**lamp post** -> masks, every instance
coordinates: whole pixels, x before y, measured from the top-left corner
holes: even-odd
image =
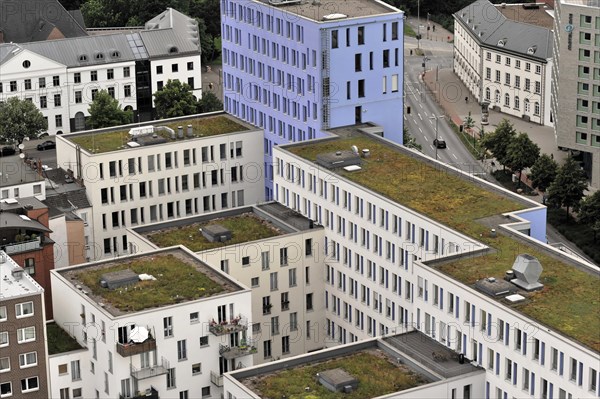
[[[417,0],[418,9],[418,13],[417,30],[417,49],[420,49],[420,0]]]
[[[444,115],[440,115],[438,116],[431,116],[430,119],[435,119],[435,139],[434,143],[435,151],[435,159],[438,160],[438,126],[439,118],[444,118]]]
[[[426,62],[431,60],[427,57],[424,57],[423,60],[422,64],[423,70],[421,85],[421,102],[423,102],[423,96],[425,85],[424,83],[426,70]]]

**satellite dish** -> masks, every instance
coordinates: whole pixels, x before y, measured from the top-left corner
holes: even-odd
[[[21,150],[25,148],[25,145],[22,143],[18,145],[18,148]]]

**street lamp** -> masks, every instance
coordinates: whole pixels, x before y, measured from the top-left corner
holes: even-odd
[[[435,139],[434,143],[435,151],[435,159],[438,160],[438,154],[437,156],[438,148],[438,126],[439,118],[443,118],[446,116],[442,115],[438,115],[440,116],[432,116],[428,119],[434,119],[436,120],[435,127]]]
[[[418,11],[417,34],[417,49],[420,49],[420,0],[417,0],[418,7]]]
[[[423,70],[421,86],[421,102],[423,102],[423,94],[425,86],[424,82],[425,78],[426,68],[426,62],[431,60],[429,59],[431,58],[425,57],[424,56],[422,64]]]

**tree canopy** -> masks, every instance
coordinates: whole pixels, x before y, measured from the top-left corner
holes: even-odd
[[[194,114],[197,108],[197,103],[192,93],[191,87],[186,83],[182,83],[178,80],[168,80],[167,84],[160,90],[154,93],[155,109],[159,118],[169,118]]]
[[[594,240],[596,240],[598,231],[600,233],[600,191],[596,191],[595,193],[583,199],[581,202],[579,213],[578,215],[580,223],[588,224],[594,232]]]
[[[519,133],[517,136],[512,138],[506,149],[506,157],[505,161],[507,166],[514,172],[519,172],[519,186],[521,183],[522,169],[531,167],[539,157],[540,150],[539,146],[531,141],[526,133]]]
[[[516,131],[511,123],[507,119],[503,119],[493,133],[488,133],[483,137],[482,142],[483,147],[492,152],[493,156],[504,166],[507,166],[507,161],[508,145],[516,135]]]
[[[25,137],[36,138],[47,129],[47,123],[41,111],[30,101],[26,100],[22,100],[15,96],[10,98],[5,102],[0,102],[0,142],[11,143],[21,143]]]
[[[97,93],[95,98],[90,105],[88,111],[90,115],[88,122],[89,126],[94,129],[114,126],[131,123],[133,120],[133,112],[123,110],[116,99],[114,99],[106,90],[102,90]]]
[[[551,157],[546,154],[542,154],[534,163],[531,168],[531,172],[528,177],[531,179],[533,187],[545,192],[550,185],[554,180],[556,176],[558,169],[558,164]]]
[[[197,113],[204,113],[209,112],[218,111],[223,109],[223,104],[217,97],[214,93],[210,92],[204,92],[201,99],[197,102]]]
[[[581,168],[578,162],[571,157],[568,157],[565,163],[559,169],[555,179],[548,188],[548,202],[552,205],[559,207],[566,207],[567,215],[567,219],[569,214],[569,208],[573,207],[577,209],[587,188],[587,184],[585,172]]]

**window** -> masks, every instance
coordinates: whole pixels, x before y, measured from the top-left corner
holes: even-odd
[[[53,86],[56,87],[60,86],[60,77],[58,76],[53,76]]]
[[[22,343],[34,341],[36,336],[35,333],[35,328],[36,327],[32,326],[31,327],[27,327],[23,328],[17,330],[17,339],[18,343]]]
[[[12,383],[10,382],[3,382],[1,383],[0,384],[0,397],[3,397],[12,396]]]
[[[31,79],[25,79],[24,82],[25,90],[31,90]]]
[[[290,351],[290,338],[289,336],[286,336],[282,337],[282,353],[284,354],[288,354]]]
[[[189,71],[194,70],[194,63],[192,62],[187,62],[187,70]]]
[[[196,364],[192,364],[192,375],[197,375],[202,373],[201,363],[194,363]]]
[[[506,85],[510,85],[511,77],[510,78],[510,73],[505,73],[505,83]]]
[[[332,30],[331,33],[331,48],[333,49],[338,48],[338,30]]]
[[[356,55],[355,53],[355,72],[360,72],[362,69],[362,55],[361,53],[357,53]]]
[[[501,61],[501,55],[498,55],[497,53],[496,58],[496,63],[500,63]]]
[[[112,69],[107,69],[107,80],[111,80],[114,79],[114,69],[110,68]]]
[[[184,390],[186,391],[180,391],[179,394],[179,399],[189,399],[189,394],[188,390]]]
[[[60,107],[61,105],[61,95],[59,94],[55,94],[53,98],[54,100],[54,106],[56,107]]]
[[[206,387],[202,387],[201,391],[202,397],[210,397],[211,395],[210,386],[204,386]]]
[[[531,82],[529,78],[526,78],[525,81],[525,86],[524,90],[526,91],[530,91],[531,89]]]
[[[311,293],[307,294],[306,295],[306,310],[313,310],[313,294]]]
[[[158,74],[162,74],[163,72],[163,67],[162,65],[158,65],[156,68],[156,73]]]
[[[278,335],[279,333],[279,317],[277,316],[273,316],[275,317],[271,317],[271,335]]]
[[[391,37],[392,40],[398,40],[399,35],[398,34],[398,22],[392,22],[392,27],[391,25],[392,30]]]
[[[187,84],[192,88],[190,89],[194,89],[195,85],[194,84],[194,77],[188,77]]]
[[[0,332],[0,347],[7,346],[9,343],[9,338],[8,333],[7,331],[4,331]]]
[[[172,389],[176,387],[176,383],[175,368],[169,368],[167,371],[166,377],[166,381],[167,389]]]
[[[500,82],[501,71],[497,70],[495,72],[495,82]]]
[[[75,91],[75,103],[79,104],[82,103],[82,91]]]
[[[20,368],[32,367],[33,366],[37,365],[37,352],[33,351],[35,352],[23,353],[25,354],[19,354],[19,364]]]
[[[515,77],[515,81],[514,84],[515,88],[520,88],[520,76],[516,75]]]
[[[264,358],[269,358],[272,356],[271,351],[271,340],[267,340],[263,341],[263,348]]]
[[[37,390],[39,389],[39,383],[37,375],[36,377],[32,377],[23,379],[21,381],[21,389],[22,393],[24,393]]]
[[[194,312],[190,313],[190,323],[195,323],[199,322],[199,312]]]
[[[177,341],[177,349],[178,361],[186,360],[187,358],[187,349],[186,340],[179,340],[181,341]]]
[[[59,364],[58,367],[58,371],[59,375],[63,375],[68,373],[68,365],[66,364]]]
[[[280,266],[287,266],[288,264],[288,252],[287,248],[281,248],[280,251]]]
[[[252,277],[251,280],[251,287],[258,287],[259,285],[259,277]]]
[[[77,361],[71,361],[71,373],[72,381],[76,381],[81,380],[80,360],[75,360]]]
[[[38,83],[39,88],[45,88],[46,86],[46,80],[43,76],[42,78],[39,78]]]
[[[359,26],[357,32],[357,37],[358,45],[364,45],[365,43],[365,33],[364,28],[363,26]]]
[[[15,307],[16,317],[19,318],[32,316],[34,312],[33,309],[33,302],[26,302],[24,303],[16,304]]]
[[[0,373],[10,371],[10,358],[8,357],[4,357],[0,358]]]
[[[273,291],[277,290],[278,288],[278,277],[277,272],[274,272],[270,273],[270,290]]]
[[[98,79],[98,75],[97,71],[90,71],[90,80],[93,81],[97,81]]]
[[[200,347],[204,347],[209,345],[209,340],[208,336],[201,336],[200,339]]]
[[[13,92],[17,91],[17,82],[15,81],[10,81],[10,91]]]
[[[43,109],[47,108],[47,96],[40,96],[40,108]]]
[[[389,50],[385,49],[387,50],[383,50],[383,67],[386,68],[390,66],[389,59]]]
[[[297,281],[296,268],[293,268],[288,271],[289,277],[289,287],[293,287],[297,285]]]
[[[174,63],[176,64],[172,64],[172,68],[171,68],[173,73],[179,72],[178,71],[178,64]]]
[[[365,81],[364,79],[360,79],[359,81],[358,79],[358,97],[361,98],[365,97]]]
[[[124,67],[123,70],[123,77],[128,78],[126,77],[130,77],[130,67]]]
[[[172,317],[166,317],[163,319],[164,333],[164,337],[172,337],[173,335],[173,324]]]

